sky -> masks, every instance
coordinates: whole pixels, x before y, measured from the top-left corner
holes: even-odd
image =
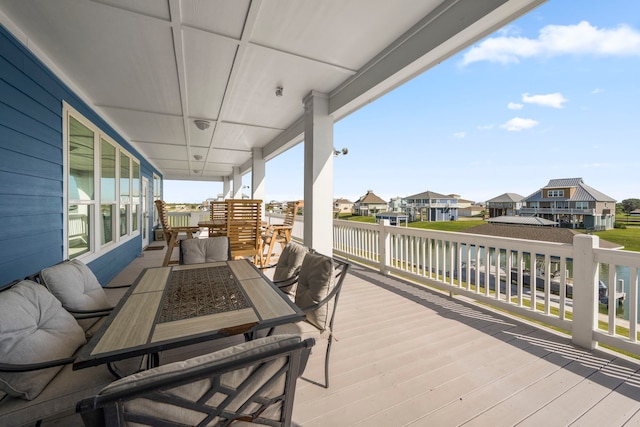
[[[588,185],[617,200],[640,197],[640,2],[636,0],[551,0],[524,16],[340,121],[334,124],[334,148],[347,147],[349,152],[334,159],[334,197],[355,201],[370,190],[385,200],[430,191],[443,194],[458,194],[462,199],[483,202],[507,192],[528,196],[546,185],[551,179],[580,177]],[[266,163],[265,201],[303,199],[303,143]],[[213,197],[222,192],[222,183],[192,183],[164,181],[165,200],[169,202],[201,202],[203,193]],[[248,173],[243,178],[243,185],[251,185]]]

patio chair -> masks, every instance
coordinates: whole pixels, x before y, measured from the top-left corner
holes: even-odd
[[[282,291],[292,299],[294,299],[296,286],[301,266],[304,259],[309,250],[307,247],[292,241],[286,244],[280,255],[276,264],[262,267],[262,270],[270,269],[274,268],[272,280],[275,285]]]
[[[282,224],[270,224],[265,230],[262,236],[261,249],[261,255],[263,258],[260,265],[269,265],[273,251],[276,244],[280,244],[282,249],[284,249],[285,245],[290,242],[293,227],[298,211],[302,205],[303,201],[293,201],[287,203],[287,207],[285,211],[285,217]],[[266,256],[264,253],[264,249],[266,249]]]
[[[350,265],[349,263],[311,251],[304,258],[300,270],[295,296],[295,304],[299,306],[306,316],[306,320],[291,324],[279,326],[269,331],[269,335],[274,333],[278,334],[289,333],[297,334],[304,338],[312,337],[327,340],[324,369],[325,375],[325,388],[329,388],[329,368],[330,352],[333,339],[334,321],[337,304],[342,286]]]
[[[43,285],[61,302],[63,307],[75,318],[84,331],[88,339],[98,330],[104,319],[112,310],[114,306],[124,293],[123,289],[130,287],[130,285],[110,286],[103,287],[91,270],[81,260],[67,260],[42,270],[32,278]]]
[[[262,200],[244,199],[227,199],[227,233],[231,250],[232,258],[253,257],[256,265],[260,263],[259,254],[260,247],[261,209]]]
[[[208,226],[209,232],[209,237],[226,236],[227,234],[226,228],[227,212],[227,205],[226,201],[214,201],[209,204],[210,212],[210,217],[211,225]]]
[[[224,236],[212,237],[202,239],[189,239],[182,242],[180,248],[180,264],[196,264],[212,262],[225,261],[229,260],[231,256],[229,241],[228,237]]]
[[[302,341],[298,336],[282,335],[254,340],[212,353],[154,368],[116,381],[104,388],[95,396],[80,401],[77,406],[86,426],[145,425],[215,425],[225,426],[237,423],[241,425],[256,424],[282,426],[290,426],[296,381],[304,369],[309,352],[314,343],[313,339]]]
[[[163,262],[163,266],[167,266],[172,263],[178,263],[178,261],[172,261],[171,258],[174,248],[180,245],[179,236],[182,233],[186,233],[186,238],[191,239],[194,233],[198,233],[200,230],[198,226],[171,227],[168,220],[166,210],[166,203],[162,200],[156,200],[155,202],[158,213],[160,219],[165,241],[167,245],[165,256]]]

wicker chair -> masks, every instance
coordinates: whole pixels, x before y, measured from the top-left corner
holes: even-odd
[[[200,230],[198,226],[171,227],[168,220],[166,210],[166,203],[162,200],[156,200],[155,203],[161,223],[165,240],[167,244],[167,248],[163,262],[163,266],[167,266],[171,263],[178,263],[178,261],[172,261],[171,258],[174,248],[179,246],[179,240],[178,238],[180,233],[186,233],[187,238],[192,238],[194,233],[198,233]]]
[[[102,389],[97,395],[80,401],[77,406],[86,426],[155,425],[209,425],[254,424],[280,426],[290,426],[296,381],[304,369],[309,352],[314,343],[313,339],[302,341],[298,336],[280,335],[254,340],[212,353],[187,360],[157,367],[119,380]]]

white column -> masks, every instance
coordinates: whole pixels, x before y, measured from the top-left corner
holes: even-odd
[[[333,120],[329,113],[328,95],[313,91],[303,99],[305,112],[304,143],[304,244],[325,255],[332,255],[333,249],[333,150]]]
[[[252,198],[262,200],[263,202],[261,208],[261,218],[265,219],[265,205],[266,201],[264,200],[265,194],[265,165],[266,163],[263,156],[263,152],[261,148],[254,148],[252,151],[252,176],[251,174],[252,182]]]
[[[231,190],[231,182],[230,177],[227,176],[223,177],[223,189],[222,198],[225,199],[231,198],[232,193]]]
[[[240,173],[240,168],[238,167],[234,167],[233,170],[233,189],[232,198],[237,199],[242,199],[242,177]]]
[[[597,326],[598,314],[598,277],[599,269],[594,256],[593,249],[599,247],[599,236],[577,234],[573,239],[574,254],[573,263],[574,280],[573,287],[573,306],[572,339],[573,343],[584,348],[593,349],[597,347],[597,343],[593,338],[593,332]]]

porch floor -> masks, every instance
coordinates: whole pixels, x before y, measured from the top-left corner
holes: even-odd
[[[599,426],[640,425],[640,363],[602,350],[588,351],[574,347],[566,337],[426,288],[412,284],[354,265],[346,280],[338,306],[335,324],[337,340],[332,347],[329,389],[314,385],[313,381],[323,381],[323,359],[325,347],[320,343],[315,347],[303,377],[298,383],[293,416],[295,426],[404,426],[466,426],[561,425]],[[163,251],[146,251],[113,280],[112,284],[131,283],[143,268],[161,265]],[[241,341],[241,337],[232,337],[223,342],[161,355],[164,363]],[[78,415],[58,420],[46,422],[42,426],[66,426],[83,425]]]

